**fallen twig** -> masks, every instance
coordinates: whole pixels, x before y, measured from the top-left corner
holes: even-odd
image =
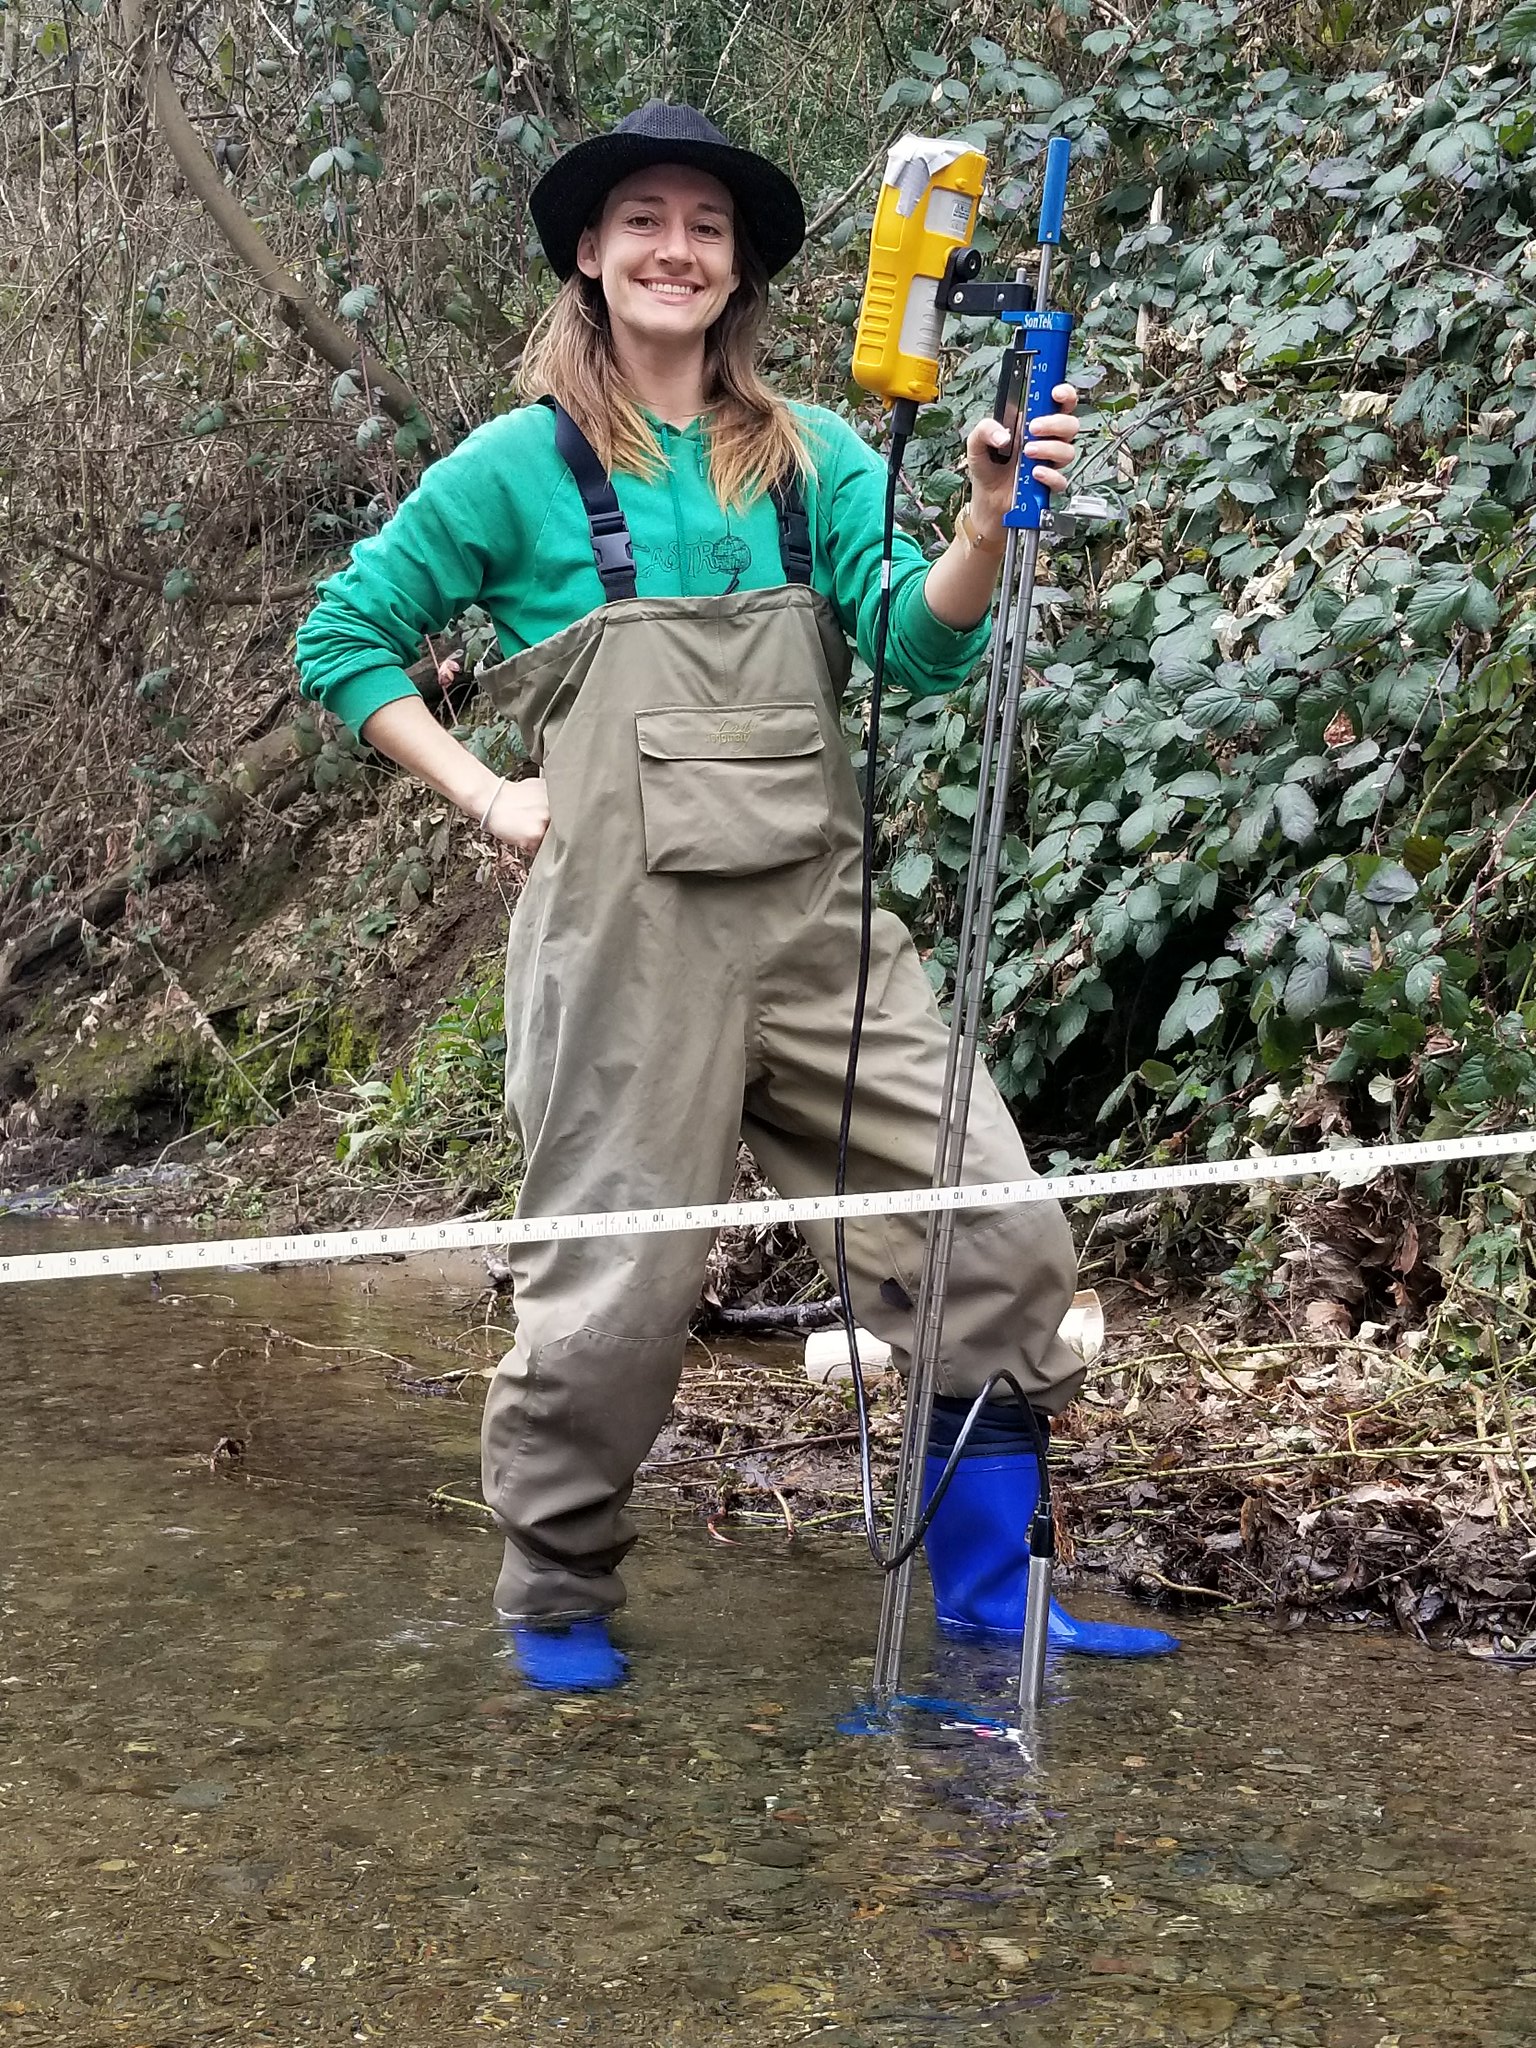
[[[840,1311],[834,1302],[810,1302],[783,1305],[735,1306],[706,1305],[699,1319],[702,1328],[729,1333],[767,1335],[818,1331],[831,1326],[840,1319]]]
[[[1257,1473],[1310,1467],[1332,1462],[1410,1462],[1421,1459],[1476,1458],[1487,1451],[1474,1441],[1461,1443],[1396,1446],[1357,1450],[1347,1448],[1276,1454],[1268,1457],[1258,1454],[1233,1460],[1189,1465],[1159,1466],[1149,1460],[1140,1466],[1120,1468],[1115,1475],[1105,1480],[1074,1482],[1074,1491],[1080,1494],[1102,1492],[1125,1485],[1131,1479],[1155,1477],[1173,1480],[1205,1475],[1245,1472]]]
[[[640,1467],[640,1472],[647,1475],[683,1467],[721,1462],[819,1446],[857,1441],[857,1431],[844,1431],[808,1437],[781,1440],[760,1445],[745,1446],[657,1461],[648,1461]]]
[[[481,1515],[488,1519],[492,1519],[492,1511],[483,1501],[460,1495],[447,1486],[433,1490],[427,1497],[429,1506],[440,1509],[449,1508],[460,1509]]]
[[[1154,1583],[1169,1591],[1182,1595],[1216,1600],[1232,1611],[1250,1610],[1257,1603],[1237,1601],[1221,1589],[1204,1587],[1168,1578],[1151,1567],[1143,1567],[1137,1576]]]

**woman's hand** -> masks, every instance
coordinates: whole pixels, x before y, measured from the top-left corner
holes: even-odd
[[[365,721],[360,735],[366,743],[444,795],[491,838],[531,858],[545,838],[550,819],[546,785],[540,777],[509,781],[499,776],[437,722],[419,695],[413,691],[378,708]]]
[[[1001,424],[988,418],[973,427],[965,443],[971,484],[969,500],[949,548],[929,569],[923,586],[926,603],[935,618],[957,630],[968,631],[982,619],[991,603],[1006,544],[1004,520],[1014,497],[1014,463],[994,460],[992,450],[1007,451],[1009,438]],[[1063,487],[1079,429],[1076,388],[1066,383],[1053,387],[1052,397],[1059,410],[1030,421],[1022,459],[1033,464],[1035,478],[1053,491]]]
[[[971,485],[968,514],[981,548],[1001,556],[1006,538],[1003,520],[1014,499],[1014,468],[1011,461],[994,461],[992,452],[1006,453],[1010,438],[1001,423],[990,418],[978,422],[967,438],[966,451]],[[1074,458],[1074,444],[1081,427],[1075,416],[1079,394],[1071,384],[1055,385],[1051,396],[1059,410],[1030,420],[1022,459],[1033,464],[1034,479],[1054,492],[1065,487],[1065,472]]]
[[[550,817],[546,782],[540,777],[529,777],[502,784],[491,803],[485,829],[488,835],[530,857],[537,851],[547,833]]]

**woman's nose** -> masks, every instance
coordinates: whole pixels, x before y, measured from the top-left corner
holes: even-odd
[[[658,235],[657,254],[664,260],[676,263],[686,263],[690,256],[689,240],[685,223],[679,219],[674,218],[663,222]]]

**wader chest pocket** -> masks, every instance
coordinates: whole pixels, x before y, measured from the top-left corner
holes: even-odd
[[[813,857],[829,851],[829,806],[822,760],[824,741],[814,706],[778,704],[721,708],[664,708],[636,714],[647,867],[651,873],[695,873],[726,876],[752,875]]]

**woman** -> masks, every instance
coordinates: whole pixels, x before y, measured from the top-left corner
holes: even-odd
[[[327,585],[298,638],[303,685],[383,753],[445,795],[495,839],[535,858],[512,923],[507,972],[508,1111],[525,1151],[522,1215],[719,1202],[731,1188],[738,1135],[786,1195],[830,1190],[857,956],[860,804],[837,719],[852,637],[868,658],[879,594],[884,470],[848,425],[822,410],[784,404],[754,368],[767,284],[804,240],[804,213],[792,181],[687,108],[654,103],[559,158],[530,202],[544,249],[564,285],[523,359],[524,407],[473,432]],[[625,1598],[616,1568],[635,1537],[625,1511],[635,1473],[671,1408],[709,1240],[698,1233],[534,1245],[514,1256],[517,1335],[485,1403],[483,1485],[507,1544],[495,1601],[524,1677],[534,1685],[597,1687],[624,1675],[605,1619]],[[1082,1370],[1055,1335],[1075,1284],[1071,1239],[1059,1209],[1041,1205],[958,1218],[935,1448],[990,1372],[1008,1365],[1048,1416],[1073,1398]],[[946,1033],[905,929],[878,916],[848,1180],[851,1189],[923,1185],[930,1175]],[[959,685],[984,645],[1012,487],[1001,428],[984,421],[968,437],[971,497],[956,539],[932,565],[898,536],[887,656],[895,678],[924,693]],[[1021,1417],[999,1402],[937,1517],[929,1548],[943,1624],[961,1633],[1019,1632],[1032,1464]],[[484,680],[521,729],[539,776],[504,782],[437,725],[402,671],[421,641],[472,601],[491,614],[509,659]],[[896,1219],[847,1230],[860,1320],[908,1355],[924,1222]],[[996,1088],[977,1076],[966,1169],[977,1181],[1022,1177],[1029,1162]],[[1064,385],[1024,451],[1053,489],[1073,451],[1075,393]],[[1172,1646],[1150,1631],[1078,1632],[1076,1646],[1123,1654]]]

